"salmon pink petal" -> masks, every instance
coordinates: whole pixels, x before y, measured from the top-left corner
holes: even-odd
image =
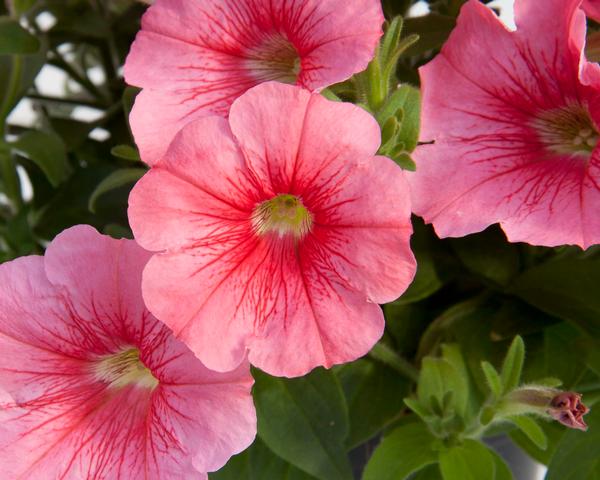
[[[237,306],[246,289],[244,276],[251,267],[240,270],[240,260],[235,258],[239,243],[230,242],[224,243],[215,242],[212,246],[208,246],[191,255],[169,254],[158,255],[152,258],[144,272],[143,289],[147,307],[158,316],[173,330],[175,335],[186,343],[208,368],[225,372],[237,367],[245,358],[246,350],[245,340],[251,327],[248,320],[241,315],[245,311]],[[250,254],[244,248],[241,258]]]
[[[381,337],[385,324],[382,311],[379,305],[365,301],[364,295],[359,294],[341,281],[337,275],[328,270],[326,265],[311,266],[298,264],[296,275],[288,277],[296,282],[288,282],[285,286],[294,296],[288,300],[286,315],[283,322],[274,323],[268,330],[249,339],[249,358],[252,364],[274,375],[292,377],[304,375],[315,365],[322,365],[328,368],[336,364],[344,363],[351,359],[365,355]],[[361,335],[348,334],[349,327]],[[282,284],[273,286],[281,288]]]
[[[170,142],[185,125],[195,119],[206,116],[204,110],[195,110],[194,106],[185,100],[187,94],[175,93],[166,96],[161,90],[144,89],[136,97],[129,119],[141,157],[146,163],[154,164],[163,156]],[[155,119],[160,118],[160,123]]]
[[[132,228],[137,232],[142,246],[151,250],[163,250],[176,251],[188,247],[203,236],[216,235],[221,222],[227,223],[233,228],[241,223],[245,225],[256,200],[255,186],[245,179],[246,166],[226,120],[218,117],[206,117],[195,122],[181,132],[161,164],[161,168],[152,170],[140,180],[142,187],[134,190],[129,201],[129,215]],[[210,216],[202,215],[203,211],[210,211]],[[176,237],[173,231],[180,232]],[[153,221],[147,221],[150,215]]]
[[[597,68],[584,60],[581,54],[585,36],[585,18],[577,0],[540,2],[519,0],[515,3],[517,31],[509,32],[491,11],[479,2],[471,0],[461,10],[456,28],[440,54],[420,71],[423,85],[422,141],[434,143],[419,146],[415,154],[417,172],[409,176],[414,212],[431,222],[440,236],[461,236],[482,230],[492,223],[499,222],[510,240],[550,246],[574,243],[585,248],[600,241],[600,219],[593,213],[600,200],[597,143],[600,136],[600,103],[599,99],[600,79]]]
[[[132,128],[144,160],[151,165],[160,159],[179,127],[199,116],[214,114],[227,116],[231,103],[246,90],[260,83],[271,80],[298,84],[313,91],[341,81],[366,68],[373,55],[382,31],[383,16],[379,0],[359,0],[349,4],[341,0],[245,0],[238,2],[222,0],[158,0],[144,15],[141,29],[133,45],[125,66],[125,76],[128,83],[153,91],[139,97],[131,120]]]
[[[210,129],[218,121],[201,119],[185,127],[172,143],[166,156],[132,189],[129,210],[132,228],[141,244],[159,253],[147,265],[143,278],[143,292],[147,307],[182,339],[208,367],[218,370],[230,369],[248,352],[253,363],[269,373],[285,376],[299,376],[319,365],[329,366],[357,358],[367,352],[384,331],[381,309],[373,302],[391,301],[404,291],[414,275],[415,263],[409,245],[411,230],[408,188],[401,170],[388,159],[375,156],[380,136],[377,124],[365,111],[353,106],[330,101],[299,88],[278,83],[265,83],[247,92],[233,105],[229,120],[232,129]],[[221,149],[235,140],[239,145],[238,156],[230,155],[217,176]],[[213,141],[199,133],[209,131]],[[181,191],[180,199],[168,198]]]
[[[356,106],[348,103],[332,102],[319,95],[314,95],[305,90],[269,81],[254,88],[233,104],[229,121],[232,131],[245,155],[249,169],[274,193],[288,187],[299,195],[309,181],[318,184],[326,184],[347,158],[360,153],[364,158],[372,158],[378,149],[381,141],[379,127],[375,119]],[[286,115],[273,115],[286,110]],[[354,168],[354,161],[348,169]]]
[[[67,230],[50,244],[45,257],[26,257],[0,266],[0,278],[7,293],[0,298],[0,388],[8,394],[0,409],[0,463],[7,478],[58,478],[73,479],[90,478],[175,480],[182,478],[208,479],[205,472],[220,468],[231,456],[248,446],[254,438],[256,422],[250,391],[253,382],[246,362],[234,371],[222,374],[208,370],[171,332],[145,309],[140,292],[141,275],[149,254],[131,241],[101,236],[90,227],[80,226]]]

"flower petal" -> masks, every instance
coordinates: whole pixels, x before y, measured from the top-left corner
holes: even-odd
[[[263,334],[256,335],[249,340],[249,358],[252,364],[273,375],[291,377],[304,375],[314,368],[321,365],[329,368],[334,365],[352,361],[366,354],[381,337],[384,327],[383,311],[377,304],[366,302],[364,296],[344,284],[326,265],[317,266],[300,261],[295,272],[288,274],[285,280],[286,304],[287,311],[285,317],[271,322]],[[281,289],[284,285],[278,285],[274,282],[273,287]]]
[[[269,186],[267,193],[286,192],[303,196],[305,192],[328,182],[336,171],[343,167],[345,160],[351,164],[346,170],[351,170],[361,160],[349,158],[358,156],[369,157],[374,155],[380,145],[380,131],[377,122],[363,110],[351,104],[330,101],[320,96],[295,87],[274,82],[267,82],[252,89],[233,104],[229,119],[232,131],[245,155],[249,170],[264,184]]]
[[[210,236],[216,241],[217,237],[225,234],[227,229],[248,224],[255,201],[255,187],[246,180],[244,161],[224,119],[212,117],[193,122],[180,132],[163,160],[140,180],[132,191],[129,201],[129,215],[131,226],[137,240],[142,246],[151,250],[163,250],[176,251],[192,247],[199,241],[204,241]]]

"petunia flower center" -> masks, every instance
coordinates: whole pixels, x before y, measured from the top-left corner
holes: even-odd
[[[97,361],[94,367],[94,373],[98,380],[104,381],[112,388],[121,388],[132,385],[150,389],[154,389],[159,383],[150,370],[144,364],[140,358],[140,353],[138,349],[132,347],[124,349],[120,352],[105,356]]]
[[[545,112],[534,121],[534,127],[537,131],[540,139],[547,149],[554,153],[560,154],[589,156],[598,143],[599,133],[587,110],[583,107],[578,105],[570,106]]]
[[[282,35],[277,33],[266,37],[262,42],[248,50],[245,55],[247,59],[245,65],[253,77],[259,82],[263,82],[272,80],[291,84],[295,84],[301,69],[301,62],[299,54],[295,47],[287,38]]]
[[[273,198],[257,205],[254,210],[252,216],[252,223],[255,230],[260,236],[269,233],[274,233],[281,237],[290,235],[297,239],[303,238],[311,229],[313,221],[312,215],[306,208],[298,197],[290,194],[279,194]]]

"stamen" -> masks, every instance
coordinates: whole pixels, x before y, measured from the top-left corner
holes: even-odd
[[[246,55],[247,59],[245,65],[251,74],[256,80],[261,82],[274,80],[285,83],[295,84],[301,69],[301,63],[299,54],[294,45],[285,37],[278,33],[266,38],[263,42],[247,51]]]
[[[94,366],[94,373],[97,379],[106,382],[110,388],[122,388],[129,385],[134,385],[145,388],[154,389],[159,383],[150,370],[144,364],[140,358],[140,351],[136,348],[131,347],[125,349],[118,353],[106,356],[99,360]]]
[[[565,107],[544,112],[532,123],[538,134],[540,139],[547,149],[553,153],[584,156],[589,157],[598,143],[599,133],[587,109],[581,105],[573,104]]]
[[[280,194],[270,200],[264,201],[256,206],[251,218],[253,226],[257,234],[263,235],[270,232],[278,234],[279,238],[289,234],[298,239],[300,239],[310,232],[313,220],[311,213],[305,208],[300,199],[293,195],[287,194]]]

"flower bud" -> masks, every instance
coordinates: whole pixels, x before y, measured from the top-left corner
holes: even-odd
[[[582,417],[590,410],[581,402],[581,395],[574,392],[562,392],[554,397],[551,401],[551,406],[548,412],[554,419],[571,428],[579,429],[585,431],[588,429]]]
[[[568,427],[585,431],[587,427],[582,417],[590,410],[581,402],[581,394],[574,392],[565,392],[552,388],[534,385],[529,385],[517,389],[512,392],[506,397],[506,401],[501,410],[504,415],[535,414],[545,416],[549,416]]]

